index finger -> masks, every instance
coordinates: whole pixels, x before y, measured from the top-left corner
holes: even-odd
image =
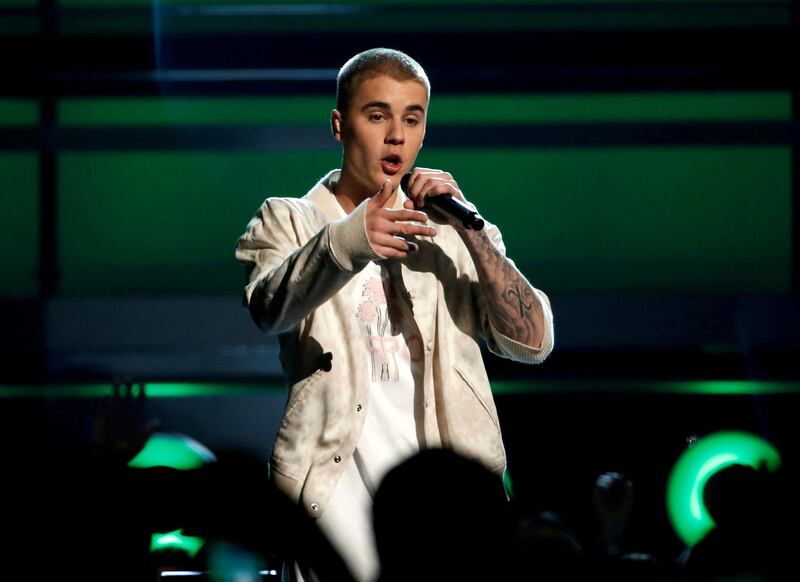
[[[427,223],[428,219],[428,215],[424,212],[415,210],[403,209],[387,209],[385,217],[389,220],[394,221],[409,221],[414,222]]]
[[[387,178],[382,185],[380,190],[376,194],[372,196],[372,201],[380,207],[384,206],[388,200],[392,192],[392,185],[391,180]]]

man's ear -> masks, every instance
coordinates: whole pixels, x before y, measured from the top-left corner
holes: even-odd
[[[333,109],[331,113],[331,127],[332,133],[334,137],[337,141],[341,141],[342,137],[342,115],[337,109]]]

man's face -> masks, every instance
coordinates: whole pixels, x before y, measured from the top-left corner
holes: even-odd
[[[380,76],[362,82],[353,94],[348,111],[342,115],[334,109],[333,118],[334,131],[339,126],[340,131],[335,134],[338,141],[342,142],[344,150],[342,176],[342,181],[364,190],[358,195],[371,196],[378,191],[388,177],[392,180],[393,191],[398,185],[403,175],[412,169],[424,137],[428,100],[426,87],[414,80],[401,81],[385,76]]]

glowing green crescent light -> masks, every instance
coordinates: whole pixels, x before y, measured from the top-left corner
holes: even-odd
[[[709,459],[698,469],[696,477],[692,485],[690,504],[691,513],[694,518],[699,520],[702,519],[702,512],[703,508],[701,507],[702,489],[710,476],[723,468],[733,464],[739,459],[736,455],[728,453],[723,453],[715,456]]]
[[[746,465],[757,469],[764,463],[768,470],[774,472],[780,467],[781,459],[777,450],[765,440],[749,433],[734,431],[723,431],[706,436],[696,442],[682,454],[674,466],[667,482],[667,502],[669,518],[678,536],[688,545],[693,545],[702,539],[715,525],[708,512],[703,501],[703,491],[708,480],[716,473],[734,464]]]
[[[183,535],[182,529],[174,531],[164,534],[160,533],[151,535],[151,544],[150,551],[154,552],[170,550],[178,550],[186,552],[191,557],[195,557],[206,542],[202,538]]]
[[[186,435],[165,433],[154,433],[148,440],[144,447],[137,456],[128,463],[129,468],[147,468],[157,466],[165,466],[180,470],[196,469],[208,463],[216,460],[215,455],[204,446]]]

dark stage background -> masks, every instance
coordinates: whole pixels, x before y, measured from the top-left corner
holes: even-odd
[[[359,50],[383,45],[407,51],[425,67],[433,84],[428,134],[417,164],[448,169],[486,217],[501,226],[510,255],[528,278],[552,298],[556,325],[556,352],[542,367],[522,367],[486,355],[506,440],[515,495],[526,507],[561,510],[583,528],[595,476],[604,471],[623,471],[637,490],[636,528],[642,549],[672,556],[682,548],[667,522],[664,495],[669,471],[690,438],[728,429],[744,429],[774,442],[790,467],[798,454],[800,238],[798,171],[799,2],[790,0],[472,1],[238,2],[234,0],[0,0],[0,410],[7,449],[56,451],[91,441],[93,422],[114,382],[146,386],[146,415],[217,450],[239,449],[266,459],[284,401],[275,339],[260,334],[239,302],[244,272],[232,257],[235,241],[265,196],[302,194],[341,157],[328,129],[338,66]]]

